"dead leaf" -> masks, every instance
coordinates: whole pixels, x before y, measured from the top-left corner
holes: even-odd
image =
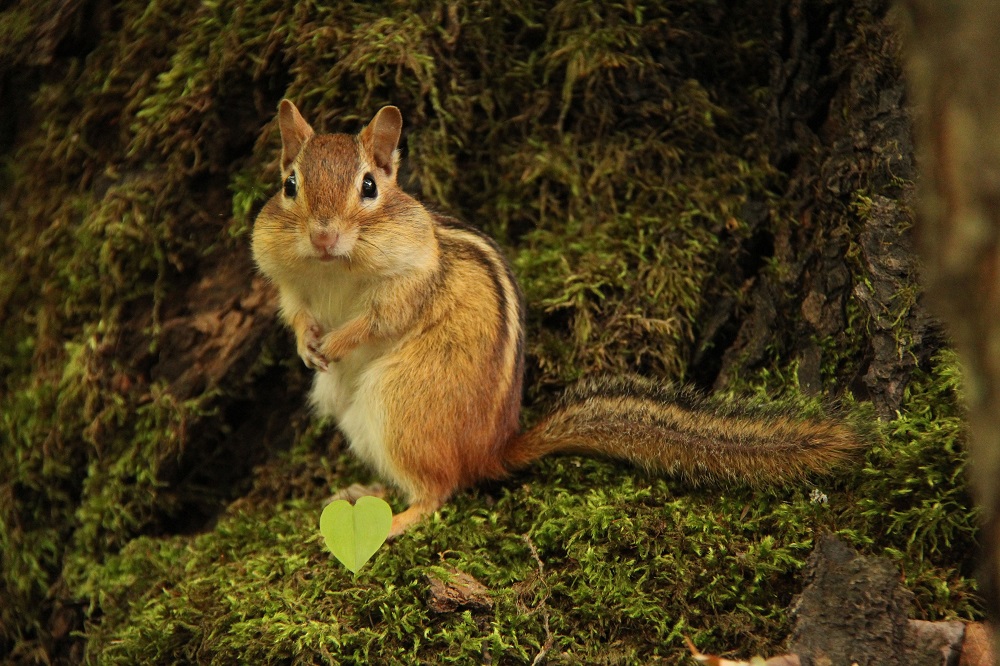
[[[991,666],[997,662],[992,641],[992,628],[985,623],[975,622],[966,624],[964,641],[958,666]]]

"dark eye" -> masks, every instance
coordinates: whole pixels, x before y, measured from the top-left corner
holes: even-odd
[[[371,174],[365,174],[363,179],[361,192],[363,197],[371,200],[377,196],[377,189],[376,184]]]
[[[286,179],[284,183],[284,195],[289,198],[294,198],[297,193],[297,182],[294,171]]]

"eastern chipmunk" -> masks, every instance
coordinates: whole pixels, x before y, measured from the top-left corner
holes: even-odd
[[[408,498],[409,508],[393,517],[393,536],[440,507],[456,490],[487,478],[497,478],[555,451],[587,452],[625,459],[647,468],[680,473],[695,479],[715,477],[771,481],[823,470],[847,456],[860,443],[851,431],[838,423],[711,405],[689,391],[635,377],[589,380],[568,391],[554,411],[532,429],[519,434],[524,354],[524,305],[520,289],[499,247],[484,234],[459,220],[430,211],[397,185],[402,117],[397,107],[384,106],[358,135],[317,135],[292,102],[283,99],[279,107],[282,189],[262,207],[253,229],[252,248],[257,266],[279,289],[281,317],[295,332],[298,354],[316,374],[310,398],[317,414],[334,417],[355,453]]]

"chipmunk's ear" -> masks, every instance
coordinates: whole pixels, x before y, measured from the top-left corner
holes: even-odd
[[[284,99],[279,103],[278,123],[282,142],[281,169],[283,173],[287,171],[301,150],[305,142],[314,135],[313,129],[304,119],[295,105],[289,99]]]
[[[399,109],[394,106],[386,106],[379,110],[369,125],[362,130],[360,137],[362,144],[367,147],[371,154],[377,167],[383,170],[390,176],[394,176],[399,158],[397,148],[401,133],[402,119]]]

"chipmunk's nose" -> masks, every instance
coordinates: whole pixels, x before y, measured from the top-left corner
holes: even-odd
[[[313,230],[310,234],[310,239],[313,246],[322,256],[330,256],[334,255],[340,236],[339,232],[330,230],[324,229]]]

